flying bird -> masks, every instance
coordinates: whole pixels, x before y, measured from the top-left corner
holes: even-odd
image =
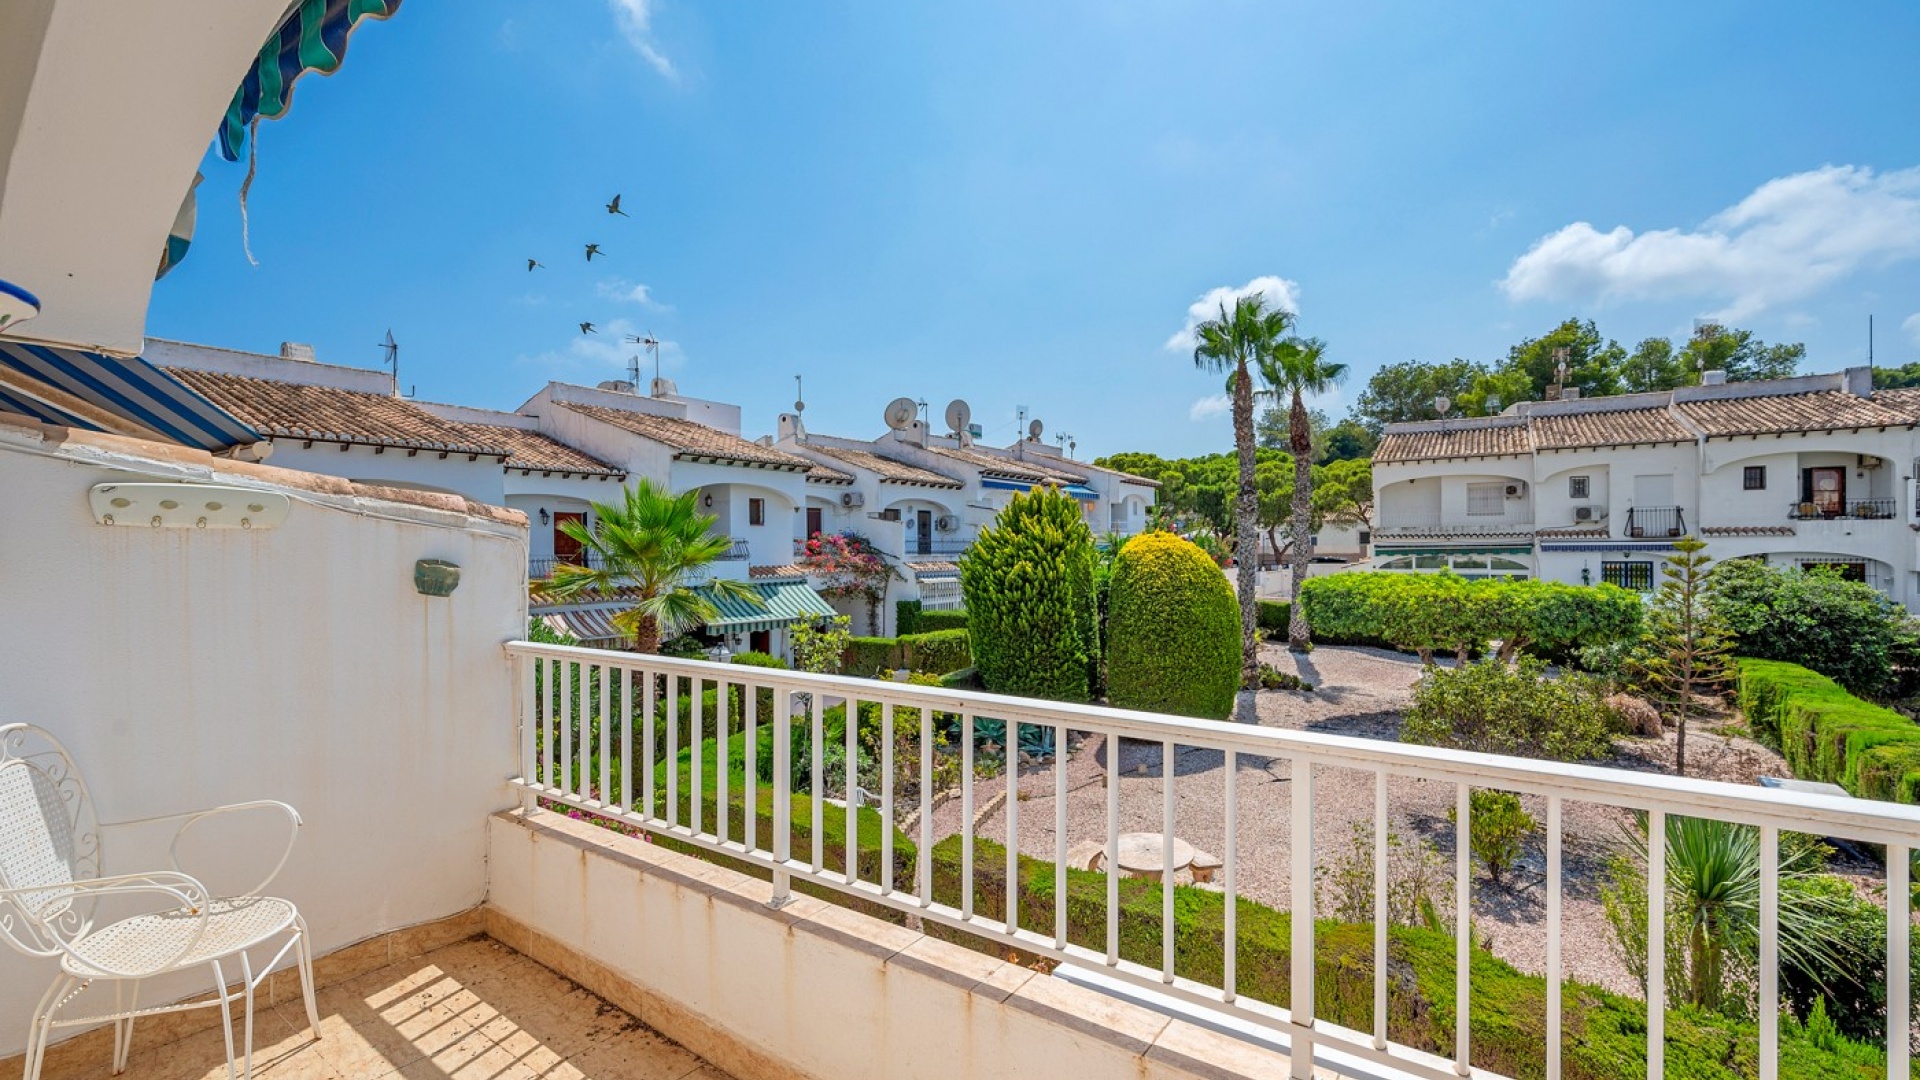
[[[605,253],[601,251],[599,243],[590,243],[585,245],[585,253],[586,259],[589,263],[597,255],[604,255]]]
[[[594,323],[590,322],[581,322],[579,325],[580,332],[583,334],[596,333],[597,331]]]
[[[544,268],[544,264],[539,263],[534,258],[529,258],[527,261],[527,269],[530,272],[537,268]]]
[[[612,198],[605,208],[609,214],[616,214],[622,216],[629,216],[621,208],[621,195],[616,193]]]

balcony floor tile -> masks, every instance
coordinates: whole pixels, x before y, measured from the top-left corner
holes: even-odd
[[[649,1080],[729,1080],[723,1074],[621,1010],[491,939],[475,938],[319,990],[322,1039],[313,1041],[299,1000],[257,1007],[254,1076],[260,1080]],[[217,1026],[171,1043],[141,1043],[137,1028],[134,1051],[122,1080],[226,1080],[224,1039]],[[47,1073],[47,1080],[108,1080],[109,1063],[103,1054],[99,1062]]]

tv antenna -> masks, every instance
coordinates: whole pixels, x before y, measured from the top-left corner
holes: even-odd
[[[397,392],[397,386],[398,360],[400,348],[389,327],[382,342],[377,346],[383,350],[383,366],[387,367],[394,378]]]
[[[794,405],[796,414],[803,413],[805,408],[802,376],[798,374],[794,376],[796,383],[796,399]]]
[[[1568,366],[1571,350],[1566,346],[1559,346],[1552,349],[1552,356],[1555,362],[1555,382],[1564,386],[1567,380]]]
[[[625,340],[629,343],[638,344],[645,350],[651,352],[655,368],[655,383],[660,380],[660,342],[649,333],[642,335],[628,335]],[[631,381],[637,386],[639,379],[639,370],[638,357],[635,355],[630,366]]]
[[[1075,436],[1064,432],[1055,434],[1055,441],[1062,449],[1066,451],[1068,456],[1072,456],[1073,448],[1077,448],[1077,442]]]

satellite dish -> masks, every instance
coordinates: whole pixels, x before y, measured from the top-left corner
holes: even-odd
[[[1044,431],[1044,425],[1039,419],[1035,419],[1028,425],[1028,435],[1031,440],[1039,441]]]
[[[971,419],[970,407],[964,400],[956,399],[950,403],[945,412],[945,417],[949,431],[958,434],[966,431]]]
[[[1440,416],[1444,417],[1451,407],[1452,402],[1449,397],[1443,395],[1435,398],[1434,402],[1434,406],[1437,412]]]
[[[886,408],[884,416],[887,426],[895,431],[904,430],[912,425],[918,414],[918,406],[912,398],[901,397],[893,400]]]
[[[795,413],[800,413],[804,411],[805,403],[803,400],[796,400],[794,404]]]

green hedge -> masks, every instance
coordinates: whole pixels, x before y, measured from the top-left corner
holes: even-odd
[[[920,600],[903,600],[896,603],[896,635],[907,636],[940,630],[963,629],[967,627],[966,611],[959,609],[924,610]]]
[[[1777,741],[1795,777],[1838,784],[1857,797],[1909,803],[1920,802],[1920,726],[1897,712],[1856,698],[1826,676],[1789,662],[1739,658],[1739,705],[1761,737]]]
[[[895,630],[897,635],[914,633],[920,631],[919,620],[923,611],[922,602],[918,600],[901,600],[896,602],[896,617]]]
[[[1240,608],[1231,588],[1215,563],[1196,545],[1169,532],[1155,532],[1138,535],[1121,549],[1113,568],[1108,626],[1107,689],[1112,706],[1208,718],[1225,718],[1233,708],[1240,675]]]
[[[893,638],[853,637],[844,656],[843,673],[871,679],[882,671],[903,669],[941,674],[967,667],[971,662],[970,640],[966,629],[938,630]]]
[[[1476,947],[1471,953],[1473,1066],[1527,1080],[1544,1076],[1545,982]],[[1447,932],[1396,926],[1389,931],[1389,1038],[1446,1057],[1454,1050],[1455,939]],[[1647,1074],[1645,1003],[1571,980],[1563,985],[1563,1073],[1564,1080],[1638,1080]],[[1757,1024],[1683,1008],[1668,1008],[1666,1028],[1666,1075],[1675,1080],[1737,1080],[1757,1073]],[[1315,1001],[1318,1017],[1358,1031],[1372,1030],[1373,927],[1319,921],[1316,925]],[[1238,994],[1283,1007],[1290,1002],[1290,916],[1244,897],[1237,900],[1236,980]],[[1224,896],[1211,890],[1175,886],[1175,974],[1217,987],[1224,983]],[[1840,1039],[1827,1051],[1815,1047],[1791,1015],[1780,1023],[1781,1076],[1866,1080],[1885,1076],[1884,1056],[1877,1048]],[[1162,886],[1150,879],[1120,879],[1120,957],[1158,970],[1162,959]],[[1067,870],[1068,942],[1104,953],[1107,877],[1102,873]],[[1047,937],[1054,932],[1056,880],[1052,863],[1021,857],[1018,925]],[[991,840],[974,839],[974,911],[990,923],[1005,919],[1005,849]],[[932,853],[935,900],[957,907],[962,877],[958,835],[936,843]],[[962,932],[927,923],[928,934],[974,945]]]
[[[1291,603],[1287,601],[1278,601],[1261,599],[1256,601],[1257,624],[1260,629],[1283,635],[1287,633],[1291,614]]]
[[[1310,579],[1302,585],[1300,598],[1316,641],[1323,644],[1356,644],[1472,655],[1499,639],[1511,650],[1529,651],[1555,661],[1567,661],[1576,649],[1637,638],[1643,625],[1644,605],[1638,594],[1610,585],[1581,586],[1534,580],[1467,579],[1450,573],[1408,574],[1385,572],[1351,572]]]
[[[868,637],[855,636],[851,638],[844,655],[842,673],[853,676],[871,678],[883,670],[895,669],[903,666],[898,638]]]
[[[784,661],[777,657],[767,653],[755,651],[744,651],[733,655],[730,662],[739,665],[779,669],[787,669],[789,665]]]

